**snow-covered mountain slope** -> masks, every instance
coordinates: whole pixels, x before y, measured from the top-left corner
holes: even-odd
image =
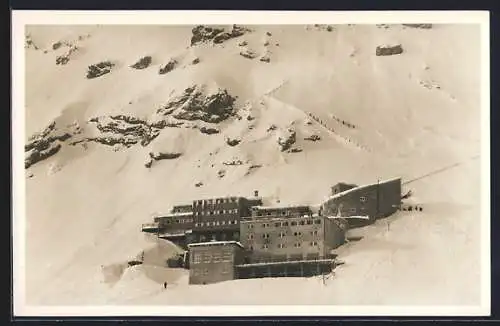
[[[479,302],[479,210],[480,114],[479,25],[435,25],[430,30],[392,25],[387,28],[372,25],[334,26],[245,26],[240,35],[230,26],[222,26],[228,33],[227,39],[191,44],[193,26],[97,26],[28,26],[26,56],[26,139],[55,122],[53,130],[43,139],[52,141],[49,149],[60,145],[57,153],[31,165],[26,171],[27,205],[26,261],[27,299],[30,304],[92,304],[105,303],[148,304],[188,303],[288,304],[473,304]],[[385,220],[359,231],[365,238],[338,250],[345,263],[325,285],[317,279],[241,280],[202,287],[187,285],[187,272],[158,267],[177,250],[173,245],[149,238],[140,232],[141,223],[149,222],[154,212],[165,212],[173,205],[201,197],[236,195],[251,196],[256,188],[264,196],[282,203],[319,204],[328,194],[330,186],[339,181],[365,183],[401,175],[406,182],[448,166],[452,167],[405,185],[424,208],[424,213],[401,212],[391,218],[390,229]],[[113,63],[110,72],[95,78],[86,78],[88,66],[107,61]],[[400,43],[404,51],[399,55],[375,56],[376,46]],[[126,263],[144,251],[149,259],[146,265],[127,268]],[[146,168],[151,153],[179,153],[177,158],[156,160]],[[278,144],[293,131],[297,139],[288,150]],[[130,66],[148,55],[152,61],[142,70]],[[160,291],[162,279],[173,286],[168,292]],[[171,71],[159,73],[169,62],[173,62]],[[67,131],[69,138],[49,138]],[[240,140],[236,146],[228,145],[228,138]],[[44,141],[32,145],[46,151]],[[292,297],[285,289],[292,288],[298,295]],[[306,140],[312,135],[320,136],[318,141]],[[227,293],[226,297],[214,297],[212,293]]]

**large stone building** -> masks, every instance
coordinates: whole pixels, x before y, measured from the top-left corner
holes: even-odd
[[[252,263],[278,261],[299,260],[308,260],[321,259],[329,257],[332,250],[344,243],[345,235],[346,231],[344,225],[339,223],[336,219],[317,215],[289,216],[280,214],[278,210],[274,216],[254,217],[242,219],[240,229],[241,239],[240,241],[249,253],[245,263]]]
[[[244,248],[238,241],[210,241],[212,242],[194,243],[188,245],[189,251],[189,284],[206,284],[230,280],[237,278],[236,271],[236,266],[243,263],[244,253]]]
[[[388,216],[396,212],[400,206],[401,202],[401,178],[379,182],[372,184],[354,187],[337,193],[329,197],[322,205],[321,209],[322,215],[329,216],[353,216],[368,217],[370,222],[378,218]]]
[[[193,201],[193,214],[194,218],[193,235],[195,242],[202,242],[212,240],[221,241],[236,240],[240,240],[240,221],[242,217],[250,216],[250,208],[254,205],[263,204],[259,198],[249,199],[242,197],[226,197],[224,198],[216,198]]]

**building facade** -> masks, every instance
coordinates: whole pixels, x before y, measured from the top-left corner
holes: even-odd
[[[370,222],[377,218],[391,215],[397,211],[401,202],[401,178],[380,182],[373,184],[360,186],[343,191],[331,196],[323,203],[321,209],[322,215],[329,216],[353,216],[368,217]]]
[[[193,229],[193,237],[195,242],[201,242],[213,240],[220,241],[231,241],[229,240],[239,241],[240,237],[240,221],[242,217],[250,216],[250,209],[252,205],[261,204],[261,201],[257,199],[250,200],[243,197],[227,197],[223,198],[216,198],[200,200],[195,200],[192,205],[194,222]]]
[[[189,284],[207,284],[231,280],[237,278],[236,271],[236,266],[243,263],[244,253],[244,248],[238,241],[212,241],[211,242],[197,243],[189,244]]]
[[[296,260],[307,260],[322,259],[329,256],[331,251],[344,242],[345,238],[345,229],[342,229],[333,219],[329,219],[318,215],[301,217],[289,216],[280,216],[256,218],[246,218],[242,220],[240,229],[241,239],[240,241],[249,254],[245,262],[250,263],[270,262]]]
[[[251,216],[255,218],[275,216],[276,217],[280,216],[293,217],[312,216],[312,209],[308,206],[300,206],[278,207],[269,207],[255,206],[251,208]]]

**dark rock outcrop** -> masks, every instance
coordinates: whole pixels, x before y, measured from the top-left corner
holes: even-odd
[[[253,59],[257,57],[257,55],[254,51],[249,49],[246,49],[242,51],[241,50],[239,54],[244,57],[248,59]]]
[[[109,61],[104,61],[89,66],[88,69],[86,78],[89,79],[97,78],[110,72],[114,66],[114,63],[113,63]]]
[[[68,63],[69,61],[69,57],[66,55],[60,55],[62,56],[57,56],[56,59],[56,65],[64,65]]]
[[[151,168],[153,164],[153,162],[161,160],[170,159],[174,159],[179,158],[182,154],[183,153],[173,152],[150,152],[149,155],[149,159],[146,161],[145,166],[147,168]]]
[[[45,143],[39,143],[40,147],[36,147],[29,151],[25,159],[25,168],[28,168],[34,164],[48,158],[48,157],[52,156],[58,152],[61,148],[61,144],[55,143],[43,142]]]
[[[200,132],[206,134],[210,135],[214,134],[218,134],[220,132],[219,130],[215,128],[202,126],[203,127],[199,128]]]
[[[31,136],[28,140],[28,142],[25,146],[25,168],[28,168],[34,164],[43,160],[57,153],[61,148],[61,143],[72,137],[72,134],[66,131],[57,130],[55,121],[54,121],[42,131]]]
[[[159,72],[160,75],[165,74],[173,70],[174,70],[178,63],[175,59],[171,59],[169,62],[162,67],[160,67]]]
[[[290,153],[297,153],[302,152],[302,149],[298,148],[292,148],[287,151]]]
[[[431,29],[433,26],[433,24],[402,24],[403,26],[415,28],[427,29]]]
[[[315,142],[315,141],[319,141],[321,139],[320,136],[319,136],[315,134],[314,134],[312,135],[311,135],[307,137],[304,138],[304,140],[307,140]]]
[[[279,136],[277,141],[281,151],[283,152],[289,149],[295,143],[296,139],[296,132],[292,129],[291,128],[286,130],[287,131],[283,133]]]
[[[244,163],[240,160],[234,160],[230,161],[225,161],[221,164],[228,166],[234,166],[241,165]]]
[[[171,100],[156,112],[163,115],[168,115],[173,114],[174,119],[192,121],[199,120],[210,123],[217,123],[222,121],[234,114],[233,105],[236,99],[226,91],[228,90],[220,89],[210,94],[205,95],[201,87],[193,86],[188,88],[179,96]]]
[[[134,117],[122,115],[115,116],[110,116],[107,121],[102,121],[99,119],[94,118],[89,121],[95,122],[98,130],[102,133],[108,134],[111,136],[96,137],[88,139],[107,145],[122,144],[126,146],[129,146],[133,144],[139,143],[143,146],[146,146],[159,135],[159,130],[150,126],[147,122]]]
[[[220,44],[230,39],[238,37],[244,35],[249,29],[235,25],[234,24],[228,33],[224,28],[218,28],[200,25],[192,29],[191,46],[197,45],[197,44],[211,41],[215,44]]]
[[[226,172],[225,170],[219,170],[217,173],[217,174],[219,178],[223,178],[225,176]]]
[[[396,45],[385,45],[377,46],[376,49],[376,56],[384,56],[397,55],[403,53],[403,49],[400,43]]]
[[[52,44],[52,50],[54,50],[54,51],[58,49],[62,46],[62,42],[59,41]]]
[[[270,58],[269,54],[266,54],[262,56],[258,59],[262,62],[264,62],[269,63],[270,62]]]
[[[141,58],[137,61],[137,62],[130,66],[131,68],[138,69],[138,70],[147,68],[152,62],[152,57],[150,56],[146,56]]]
[[[217,28],[207,27],[203,25],[198,25],[192,29],[191,46],[207,41],[211,40],[218,34],[224,32],[224,28]]]
[[[236,146],[242,141],[239,139],[235,139],[227,138],[226,141],[227,144],[232,147]]]

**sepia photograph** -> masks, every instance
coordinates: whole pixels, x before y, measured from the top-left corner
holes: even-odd
[[[144,316],[209,315],[460,315],[486,315],[490,314],[489,79],[489,36],[487,12],[203,12],[13,12],[13,256],[15,313],[21,315],[133,315]]]

